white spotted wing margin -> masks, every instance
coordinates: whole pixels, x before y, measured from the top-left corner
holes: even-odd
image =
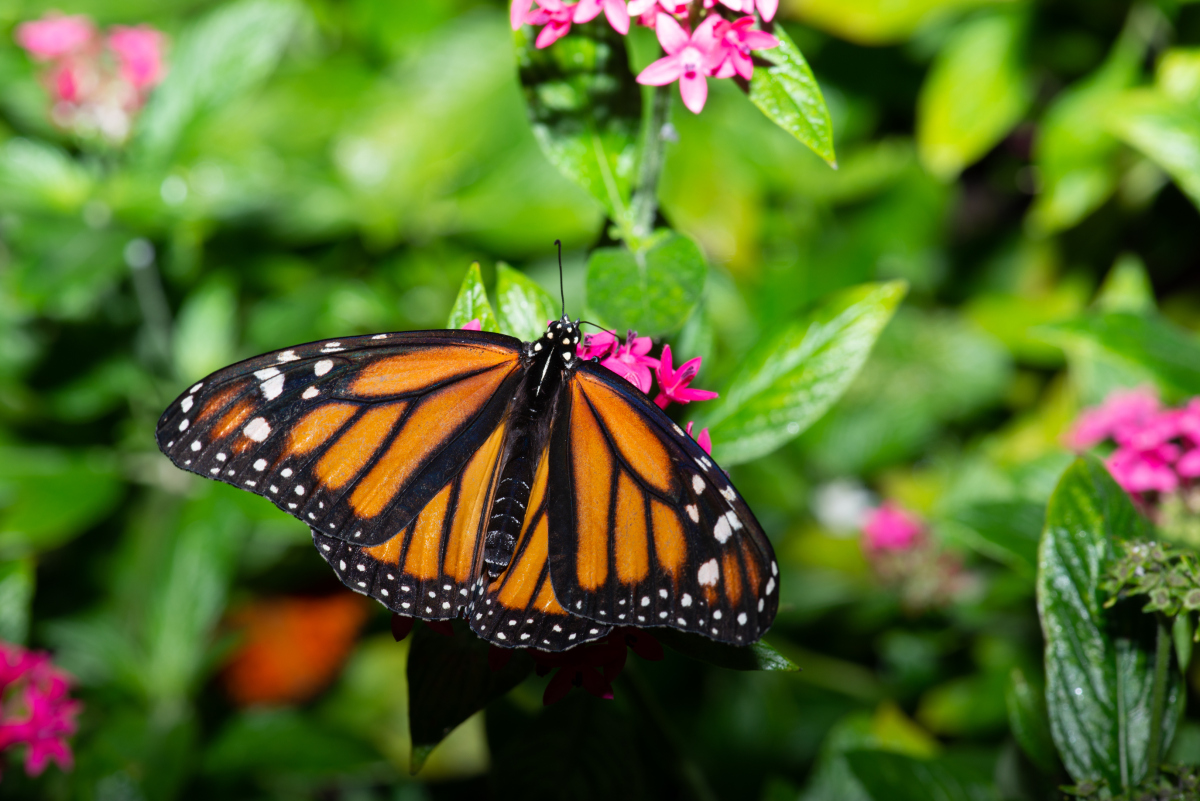
[[[759,639],[771,625],[778,608],[778,568],[770,540],[728,477],[704,450],[639,389],[607,370],[585,363],[573,376],[551,433],[549,491],[549,572],[555,596],[570,613],[603,623],[644,627],[666,626],[734,645],[746,645]]]
[[[470,331],[415,331],[372,335],[308,343],[255,357],[210,374],[179,396],[162,415],[155,430],[158,447],[177,467],[266,497],[282,510],[328,536],[370,546],[384,542],[408,525],[438,491],[459,473],[476,449],[499,424],[523,371],[519,364],[521,341],[504,335]],[[376,493],[375,509],[352,503],[354,491],[389,457],[389,448],[411,422],[437,397],[449,402],[455,387],[481,377],[497,379],[476,392],[481,404],[456,423],[434,431],[440,437],[424,459]],[[377,383],[383,390],[362,389],[363,378],[397,358],[425,357],[421,367],[437,380],[388,393],[386,375]],[[337,457],[342,451],[363,458],[351,466]],[[317,471],[323,457],[332,453],[323,476]],[[461,355],[465,367],[456,375],[453,362]]]

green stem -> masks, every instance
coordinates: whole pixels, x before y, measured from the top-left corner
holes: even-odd
[[[1171,654],[1171,640],[1163,614],[1156,614],[1156,641],[1154,681],[1152,691],[1150,723],[1151,727],[1147,758],[1147,780],[1152,781],[1156,779],[1159,771],[1166,701],[1166,691],[1170,668]]]
[[[628,243],[630,247],[636,249],[636,242],[647,238],[653,231],[658,206],[657,199],[657,190],[664,157],[664,129],[667,125],[670,105],[670,86],[659,86],[653,90],[649,119],[644,138],[637,188],[631,200],[629,236],[633,241]]]

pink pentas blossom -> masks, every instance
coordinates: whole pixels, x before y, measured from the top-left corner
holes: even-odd
[[[778,10],[779,0],[719,0],[720,3],[733,10],[747,14],[753,14],[756,9],[764,21],[769,22],[773,19]],[[717,0],[705,0],[704,7],[711,8],[716,4]]]
[[[869,513],[863,526],[864,546],[868,551],[908,551],[918,545],[923,537],[924,527],[919,519],[896,504],[889,501]]]
[[[583,23],[591,21],[603,11],[607,20],[614,30],[624,35],[628,33],[630,25],[630,17],[625,0],[580,0],[575,7],[573,22],[578,23]]]
[[[594,334],[585,334],[582,342],[577,348],[577,354],[579,358],[586,360],[594,358],[603,359],[616,350],[620,343],[614,331],[604,331]]]
[[[574,18],[575,4],[568,5],[559,0],[536,0],[539,7],[525,14],[524,22],[536,26],[544,26],[535,40],[535,46],[540,49],[548,47],[568,33]]]
[[[699,435],[693,437],[704,451],[711,456],[712,452],[712,445],[708,427],[700,431]],[[694,422],[688,422],[686,426],[686,431],[689,436],[692,436]]]
[[[716,26],[724,21],[719,15],[711,14],[689,35],[674,18],[666,14],[658,14],[655,28],[659,41],[667,55],[652,63],[638,75],[637,80],[640,84],[661,86],[679,81],[681,96],[686,107],[694,113],[699,113],[705,105],[708,91],[706,78],[722,60],[722,43],[715,33]]]
[[[1141,426],[1160,410],[1160,402],[1153,391],[1145,387],[1131,390],[1121,390],[1114,392],[1098,407],[1087,410],[1082,413],[1067,435],[1066,441],[1073,450],[1084,450],[1110,438],[1115,438],[1119,431],[1124,433]]]
[[[107,41],[109,49],[117,56],[123,78],[138,90],[150,89],[160,83],[164,75],[163,52],[165,38],[162,33],[146,25],[136,27],[114,26],[110,29]]]
[[[753,28],[755,21],[753,17],[747,16],[732,22],[724,21],[718,24],[716,32],[722,46],[712,54],[717,63],[709,65],[715,77],[722,78],[732,77],[736,74],[746,80],[751,80],[753,72],[753,63],[750,56],[751,51],[775,48],[779,45],[779,40],[771,34]]]
[[[461,326],[461,330],[465,330],[478,331],[482,330],[481,320],[478,317]]]
[[[41,19],[25,22],[17,26],[15,36],[17,43],[37,60],[57,59],[83,48],[91,42],[96,33],[96,29],[89,18],[83,15],[64,16],[51,13]]]
[[[678,370],[673,369],[673,358],[669,344],[664,346],[656,370],[660,391],[654,402],[661,408],[665,409],[672,402],[684,404],[694,401],[710,400],[718,397],[718,393],[704,390],[693,389],[688,386],[695,377],[701,367],[701,357],[696,357],[682,364]]]
[[[644,393],[648,393],[652,385],[652,378],[650,368],[658,368],[659,360],[647,355],[653,344],[650,337],[636,337],[631,331],[624,344],[618,346],[612,354],[601,360],[601,365],[621,376],[636,386]]]
[[[32,776],[39,775],[52,760],[64,770],[69,770],[74,762],[67,739],[77,730],[76,718],[81,708],[80,703],[69,698],[70,677],[52,664],[47,654],[31,652],[17,645],[0,642],[0,753],[20,745],[25,747],[25,771]]]

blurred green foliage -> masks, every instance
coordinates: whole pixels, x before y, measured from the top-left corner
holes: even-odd
[[[635,84],[602,20],[540,53],[511,32],[500,0],[11,0],[0,5],[0,638],[47,649],[78,678],[85,707],[73,771],[28,779],[14,760],[4,766],[3,796],[34,799],[194,799],[714,798],[875,800],[938,797],[1036,799],[1100,765],[1128,732],[1110,730],[1087,747],[1064,732],[1064,708],[1111,722],[1105,691],[1127,684],[1145,707],[1148,668],[1137,652],[1104,660],[1093,684],[1074,683],[1062,638],[1043,640],[1035,598],[1054,616],[1064,587],[1035,580],[1047,505],[1070,461],[1060,437],[1076,412],[1116,387],[1151,384],[1173,402],[1200,392],[1200,4],[1176,0],[784,0],[776,27],[795,46],[765,59],[748,89],[714,80],[702,115]],[[345,592],[313,551],[305,528],[260,499],[179,473],[155,449],[151,432],[165,403],[211,369],[268,350],[329,337],[467,323],[533,338],[559,311],[554,239],[563,240],[568,311],[670,342],[678,360],[704,355],[697,386],[721,391],[720,400],[672,411],[711,427],[715,446],[779,553],[782,604],[764,660],[801,671],[733,671],[671,651],[656,664],[632,657],[610,703],[575,692],[557,706],[541,708],[545,677],[526,676],[429,751],[442,732],[409,730],[409,644],[394,644],[378,609],[334,684],[308,703],[239,709],[222,688],[221,667],[237,643],[224,623],[230,609],[258,598]],[[121,149],[78,139],[54,125],[38,65],[12,43],[13,26],[52,10],[90,14],[100,25],[150,23],[170,35],[169,70]],[[973,583],[955,602],[913,611],[870,570],[846,514],[885,497],[923,514]],[[1067,558],[1098,543],[1097,504],[1121,504],[1097,466],[1072,466],[1052,506],[1048,541]],[[638,196],[639,110],[657,101],[665,123],[657,215]],[[1170,704],[1187,705],[1169,760],[1200,763],[1196,675],[1174,672]],[[605,157],[582,156],[580,116],[599,95],[615,104],[590,122]],[[1072,621],[1104,653],[1125,647],[1093,619]],[[635,71],[655,54],[641,30],[625,41]],[[1132,768],[1115,782],[1136,781],[1145,759],[1135,747]],[[593,82],[592,64],[622,79]]]

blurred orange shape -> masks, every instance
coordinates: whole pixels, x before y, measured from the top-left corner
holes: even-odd
[[[323,598],[283,598],[257,601],[240,608],[229,616],[230,625],[241,633],[243,639],[224,669],[223,682],[229,696],[240,706],[298,703],[310,699],[328,685],[343,665],[368,614],[368,604],[358,595],[340,594]]]

